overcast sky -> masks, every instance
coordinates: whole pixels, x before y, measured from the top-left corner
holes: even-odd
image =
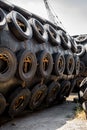
[[[68,33],[71,35],[73,35],[87,33],[87,0],[48,0],[51,5],[55,11],[60,20],[62,21],[63,25]],[[26,9],[29,10],[29,11],[39,15],[40,16],[44,17],[42,18],[47,18],[48,20],[47,11],[46,13],[46,8],[45,8],[43,0],[7,0],[10,1],[12,3],[13,3]]]

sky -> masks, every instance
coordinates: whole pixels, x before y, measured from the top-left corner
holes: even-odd
[[[62,23],[66,30],[70,35],[87,34],[87,0],[48,0],[48,1],[54,10],[56,14]],[[25,9],[42,17],[48,19],[47,11],[46,10],[43,0],[7,0],[10,2],[24,8]]]

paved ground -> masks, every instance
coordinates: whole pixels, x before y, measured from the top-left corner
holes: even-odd
[[[74,117],[74,111],[75,113],[74,107],[75,109],[76,104],[72,102],[72,96],[67,102],[61,105],[52,107],[50,108],[32,113],[27,114],[27,115],[20,117],[22,118],[17,118],[10,122],[0,127],[0,130],[87,130],[87,120],[78,119]]]

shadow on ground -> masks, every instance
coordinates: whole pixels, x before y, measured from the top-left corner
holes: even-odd
[[[20,117],[16,118],[9,122],[5,124],[0,127],[0,130],[56,130],[60,128],[61,127],[66,124],[66,122],[73,119],[74,117],[74,109],[76,104],[74,103],[72,102],[74,101],[66,101],[66,102],[60,105],[57,105],[50,108],[45,108],[47,109],[42,110],[32,113],[28,113]]]

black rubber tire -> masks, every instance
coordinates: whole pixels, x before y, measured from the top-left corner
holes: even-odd
[[[61,40],[61,45],[65,50],[70,49],[71,49],[71,43],[69,38],[68,37],[68,36],[64,31],[60,30],[58,32],[59,36],[60,34]]]
[[[68,93],[71,87],[71,85],[70,81],[65,80],[61,82],[61,85],[60,90],[58,94],[58,95],[60,98],[58,99],[62,99],[61,98],[69,96],[69,94]]]
[[[86,112],[86,117],[87,115],[87,101],[85,101],[82,103],[82,107],[85,112]]]
[[[87,78],[84,78],[81,83],[79,89],[79,96],[80,100],[81,98],[85,100],[83,101],[87,101]]]
[[[68,92],[67,93],[66,97],[68,97],[75,87],[76,85],[76,79],[71,79],[70,84],[70,88]]]
[[[5,109],[7,104],[6,105],[6,100],[4,96],[0,93],[0,115],[3,114],[3,113]]]
[[[29,103],[29,108],[32,110],[34,110],[40,106],[47,94],[47,86],[43,84],[44,85],[38,84],[33,88],[33,90],[31,92],[32,96],[31,94],[31,99]]]
[[[86,88],[86,84],[85,80],[86,78],[82,80],[81,79],[81,83],[80,81],[78,88],[79,86],[78,93],[78,98],[80,103],[82,104],[85,100],[83,98],[84,92]],[[79,81],[78,79],[77,81]]]
[[[77,43],[82,43],[87,41],[87,35],[80,35],[75,38],[75,39]]]
[[[65,72],[63,73],[70,75],[72,75],[74,71],[75,63],[73,55],[69,54],[65,54],[65,59],[66,63],[65,68]]]
[[[34,76],[36,72],[37,66],[37,62],[36,55],[32,52],[28,50],[22,50],[17,54],[18,64],[18,74],[20,78],[24,81],[30,81]]]
[[[37,74],[42,77],[46,78],[49,77],[52,71],[53,68],[53,59],[51,54],[49,52],[46,52],[46,51],[41,51],[37,54],[37,60],[38,60]],[[47,59],[45,60],[45,59]],[[47,60],[47,61],[46,60]],[[44,64],[43,63],[44,63]],[[45,66],[45,67],[44,67]]]
[[[76,54],[80,57],[83,57],[86,52],[86,51],[83,45],[82,44],[78,44],[77,46],[77,50]]]
[[[9,107],[8,111],[9,115],[13,118],[15,116],[19,115],[25,108],[28,104],[30,99],[31,93],[28,88],[22,88],[20,87],[18,88],[12,93],[8,99]]]
[[[0,47],[0,60],[3,61],[2,65],[0,67],[0,81],[3,82],[7,81],[14,76],[15,73],[17,68],[17,60],[15,54],[9,49],[4,47]]]
[[[80,100],[81,98],[85,101],[87,101],[87,86],[85,86],[84,90],[82,87],[79,92]]]
[[[74,73],[72,74],[78,75],[80,72],[80,59],[75,53],[74,58],[75,62]]]
[[[48,35],[46,30],[42,24],[36,19],[35,18],[31,18],[29,21],[30,25],[31,24],[33,31],[34,36],[38,41],[39,43],[43,43],[48,41]]]
[[[58,104],[61,104],[66,101],[66,98],[70,89],[70,81],[63,80],[65,81],[62,81],[60,85],[60,89],[57,96],[56,100]]]
[[[1,30],[5,27],[6,23],[6,20],[4,11],[0,8],[0,30]]]
[[[30,25],[27,20],[26,20],[24,16],[23,16],[19,13],[15,11],[11,11],[7,16],[7,21],[9,28],[11,31],[15,36],[18,40],[24,41],[25,40],[33,38],[32,37],[32,29]]]
[[[54,74],[56,74],[58,76],[62,75],[64,73],[65,67],[65,61],[64,54],[62,53],[55,53],[57,54],[53,54],[53,59],[54,63],[53,70]]]
[[[87,77],[83,79],[80,85],[80,88],[85,85],[87,85]]]
[[[51,105],[56,99],[58,93],[60,89],[60,84],[57,82],[54,81],[48,86],[48,90],[46,98],[46,105]]]
[[[84,74],[86,70],[86,67],[84,63],[85,62],[80,61],[80,70],[79,74],[81,75],[85,75]]]
[[[48,33],[49,39],[49,41],[53,46],[57,46],[61,44],[61,39],[58,33],[57,32],[51,25],[47,24],[43,27],[45,27]]]
[[[76,53],[77,51],[77,44],[74,38],[70,37],[71,45],[71,49],[73,53]]]
[[[4,0],[0,0],[0,6],[1,8],[7,10],[5,11],[9,11],[13,10],[14,7],[15,6],[8,1],[6,0],[2,1]]]

